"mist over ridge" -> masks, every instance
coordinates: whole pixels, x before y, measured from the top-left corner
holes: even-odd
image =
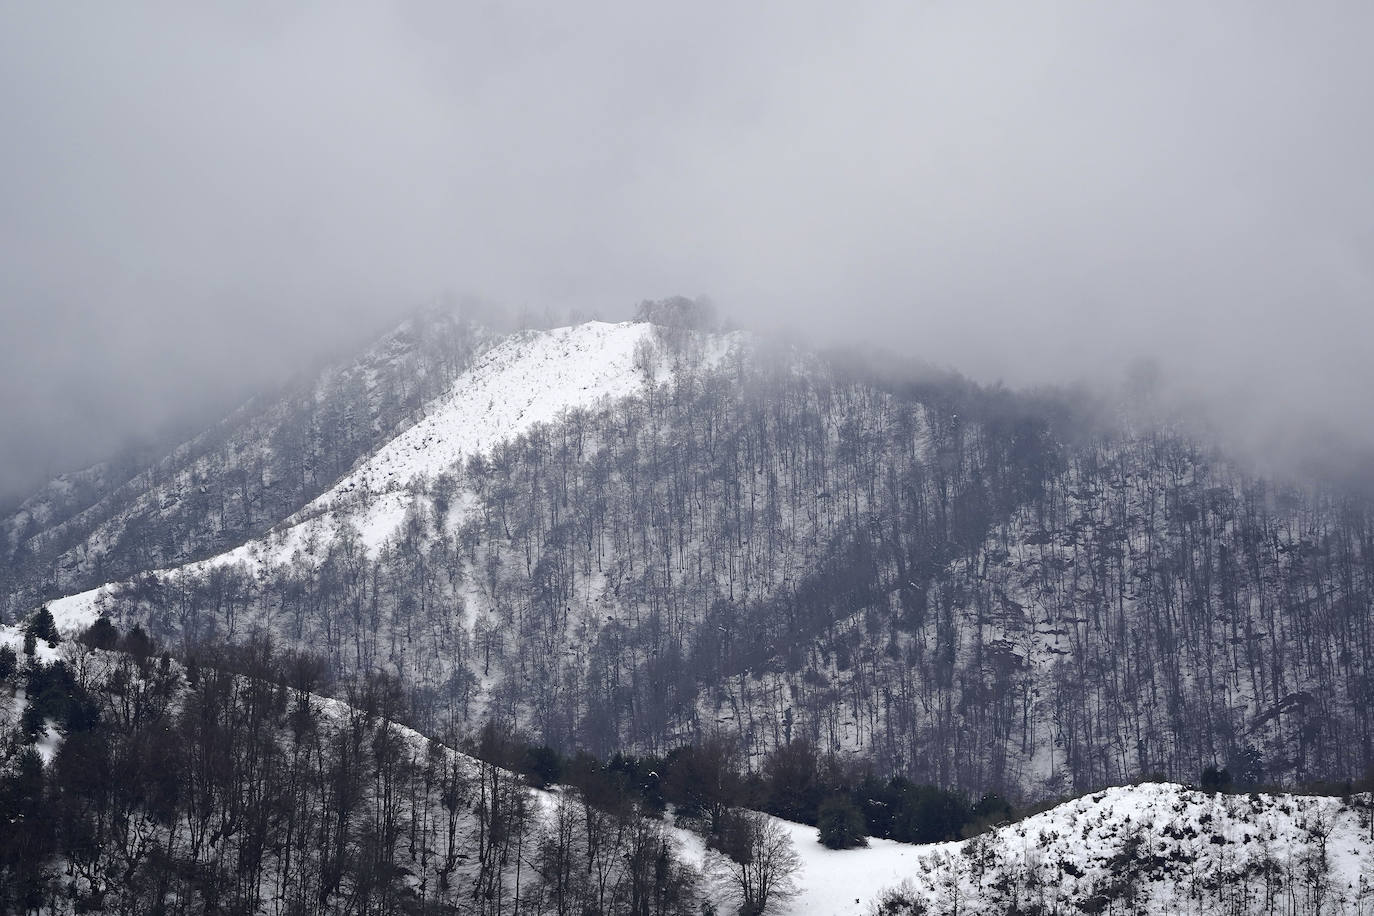
[[[1167,401],[1201,404],[1222,434],[1260,456],[1329,461],[1333,436],[1368,446],[1374,422],[1367,352],[1373,334],[1371,131],[1359,113],[1373,108],[1374,70],[1362,44],[1374,14],[1365,4],[1333,2],[1302,8],[1169,4],[1133,9],[1056,3],[968,8],[871,2],[837,13],[818,4],[649,10],[613,3],[575,10],[343,4],[203,10],[162,3],[122,10],[9,7],[0,16],[0,112],[12,141],[0,153],[0,384],[9,395],[0,411],[0,498],[182,417],[202,421],[323,356],[363,344],[422,303],[468,297],[537,310],[623,318],[640,299],[703,291],[742,326],[788,330],[818,344],[873,345],[959,370],[984,383],[1116,385],[1133,365],[1153,365]]]

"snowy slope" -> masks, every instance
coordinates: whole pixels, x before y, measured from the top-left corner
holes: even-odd
[[[818,843],[816,827],[768,817],[782,827],[790,839],[800,861],[800,869],[792,877],[797,893],[790,899],[776,901],[768,910],[774,916],[831,916],[835,914],[865,914],[883,890],[900,882],[922,866],[922,854],[926,847],[873,838],[867,847],[848,850],[831,850]],[[706,871],[707,852],[704,838],[688,830],[675,828],[672,832],[682,859]],[[718,881],[707,882],[702,891],[719,913],[732,913],[738,902],[733,900],[729,888]]]
[[[644,384],[644,377],[635,367],[635,349],[652,334],[651,324],[590,322],[582,325],[517,335],[489,352],[444,395],[431,404],[424,419],[402,433],[298,514],[296,521],[333,509],[355,493],[373,497],[355,521],[369,550],[375,550],[398,526],[410,501],[397,492],[421,478],[438,475],[499,442],[520,435],[538,423],[551,422],[570,409],[592,406],[602,399],[630,396]]]
[[[487,352],[442,395],[427,405],[424,417],[378,450],[322,495],[261,540],[251,541],[225,554],[174,570],[159,570],[158,576],[176,575],[178,571],[201,572],[217,566],[244,564],[251,571],[290,561],[298,551],[320,555],[343,523],[355,527],[364,548],[372,554],[400,527],[415,500],[415,486],[543,423],[554,421],[566,412],[633,395],[644,387],[647,375],[636,365],[637,350],[651,340],[654,326],[640,322],[608,323],[595,321],[575,326],[516,334]],[[89,624],[115,586],[111,584],[53,601],[49,606],[61,630],[74,630]],[[718,361],[732,344],[731,337],[713,339],[707,353],[707,361]],[[659,369],[657,381],[665,377],[666,370]]]
[[[1173,784],[1161,783],[1115,788],[1069,802],[969,841],[917,846],[870,840],[870,848],[835,852],[818,845],[814,828],[787,824],[803,862],[800,894],[778,912],[819,916],[869,912],[885,891],[903,884],[903,895],[932,912],[1001,913],[1013,906],[1052,912],[1095,911],[1125,904],[1132,896],[1140,912],[1264,912],[1272,902],[1277,912],[1340,911],[1367,912],[1374,903],[1374,808],[1368,795],[1349,798],[1289,795],[1210,795]]]
[[[646,381],[635,365],[635,349],[652,335],[651,324],[590,322],[579,326],[516,335],[489,351],[445,393],[428,406],[425,417],[396,437],[286,523],[267,543],[253,542],[207,563],[214,564],[244,560],[286,561],[314,535],[346,518],[358,529],[364,546],[372,553],[399,527],[414,498],[406,489],[419,481],[446,472],[501,441],[521,435],[538,423],[552,422],[568,410],[634,394]]]

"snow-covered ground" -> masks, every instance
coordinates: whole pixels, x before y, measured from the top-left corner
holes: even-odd
[[[1374,836],[1370,827],[1371,799],[1286,795],[1210,795],[1170,783],[1114,788],[1075,800],[969,841],[916,845],[871,838],[867,847],[837,851],[820,845],[815,827],[770,818],[790,836],[800,861],[794,896],[769,908],[777,916],[847,916],[872,913],[887,891],[900,887],[928,913],[1003,913],[1014,898],[1023,911],[1070,912],[1090,910],[1122,893],[1121,874],[1135,874],[1138,912],[1212,912],[1210,901],[1225,901],[1236,912],[1314,912],[1313,888],[1321,885],[1322,912],[1374,912]],[[692,832],[674,830],[683,859],[700,867],[706,858],[704,842]],[[707,888],[720,913],[730,912],[731,900],[722,887]],[[1124,844],[1137,841],[1130,864],[1121,860]]]
[[[880,839],[870,839],[868,847],[849,850],[831,850],[819,843],[816,828],[784,821],[783,825],[791,837],[802,864],[797,881],[798,895],[777,910],[781,914],[794,914],[810,916],[825,916],[866,912],[881,890],[903,880],[919,867],[922,847]]]
[[[0,624],[0,646],[9,646],[22,658],[24,635],[23,629],[19,627]],[[60,646],[56,648],[49,646],[45,640],[37,640],[35,644],[35,657],[45,663],[50,663],[60,658]]]
[[[801,864],[793,878],[797,892],[793,898],[778,901],[769,910],[776,916],[831,916],[837,914],[866,914],[881,891],[906,879],[921,866],[921,852],[925,847],[872,838],[867,847],[848,850],[831,850],[820,844],[816,827],[768,817],[784,830],[792,842]],[[702,837],[684,829],[675,829],[673,833],[682,859],[702,869],[706,860],[706,847]],[[721,914],[734,912],[728,889],[708,881],[703,889]]]

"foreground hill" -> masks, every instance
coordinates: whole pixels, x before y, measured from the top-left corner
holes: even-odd
[[[1202,793],[1176,784],[1150,783],[1111,789],[1067,802],[1024,820],[961,842],[914,845],[870,838],[867,848],[834,851],[817,844],[815,828],[778,820],[800,855],[794,897],[778,903],[776,912],[812,916],[871,914],[878,916],[1029,913],[1184,913],[1283,914],[1366,913],[1374,904],[1374,802],[1368,794],[1344,798],[1269,794],[1231,795]]]
[[[317,652],[340,674],[388,673],[402,683],[415,723],[432,733],[471,734],[489,719],[521,728],[559,750],[654,753],[728,734],[752,760],[801,738],[876,769],[978,794],[991,789],[1021,799],[1065,794],[1156,774],[1184,782],[1219,764],[1247,783],[1359,778],[1374,759],[1374,521],[1368,501],[1320,487],[1264,480],[1174,429],[1089,421],[1073,401],[982,389],[952,377],[905,378],[750,339],[676,325],[594,323],[491,341],[393,434],[258,536],[186,564],[146,564],[138,574],[49,603],[69,628],[105,613],[180,648],[270,632],[280,643]],[[284,432],[249,449],[279,462]]]
[[[494,732],[469,745],[482,759],[432,740],[396,722],[400,696],[391,682],[372,680],[341,686],[349,702],[318,696],[324,673],[311,658],[276,654],[261,644],[197,657],[184,666],[154,652],[143,633],[96,629],[83,644],[38,645],[32,658],[12,653],[24,640],[15,628],[0,626],[0,880],[0,913],[158,913],[333,914],[583,912],[669,916],[699,912],[698,874],[679,854],[681,832],[608,795],[594,808],[579,791],[534,791],[513,771],[492,761],[506,751]]]

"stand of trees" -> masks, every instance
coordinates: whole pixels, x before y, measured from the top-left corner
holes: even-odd
[[[730,849],[729,833],[738,825],[738,811],[751,810],[818,827],[818,841],[834,849],[860,846],[870,836],[912,843],[931,843],[965,838],[1016,819],[1018,813],[1008,801],[991,792],[971,801],[958,792],[910,782],[906,777],[876,775],[867,763],[821,753],[804,738],[778,748],[754,771],[746,771],[735,742],[725,736],[674,749],[663,757],[616,754],[603,762],[583,751],[568,758],[546,745],[537,746],[509,735],[510,746],[498,759],[536,786],[559,782],[575,788],[587,799],[618,799],[645,812],[662,813],[670,805],[678,823],[701,832],[711,846]]]
[[[702,896],[701,875],[678,860],[663,814],[706,837],[709,873],[731,889],[742,913],[761,914],[790,894],[797,858],[784,831],[751,808],[818,826],[817,840],[837,849],[859,844],[869,835],[920,843],[978,836],[1017,817],[1009,802],[988,793],[974,803],[956,792],[872,772],[850,758],[821,752],[805,738],[794,739],[748,770],[736,742],[722,736],[655,756],[616,754],[603,762],[585,752],[565,755],[490,721],[467,739],[429,740],[405,725],[417,713],[394,679],[336,680],[324,660],[255,640],[243,645],[203,646],[177,660],[138,627],[123,633],[103,618],[50,662],[0,647],[0,700],[23,703],[21,715],[0,733],[0,857],[0,911],[146,913],[622,913],[649,916],[694,913]],[[1017,873],[1013,855],[975,844],[951,881],[1002,868],[996,887],[1033,891],[1034,865]],[[1105,901],[1125,900],[1159,869],[1123,852],[1120,885],[1103,883],[1096,893]],[[1272,891],[1311,896],[1317,862],[1274,876]],[[1209,791],[1235,787],[1217,768],[1203,773]],[[330,689],[347,702],[322,699]],[[36,616],[29,630],[46,629]]]
[[[722,738],[675,749],[663,757],[617,754],[603,763],[584,752],[569,757],[490,722],[463,743],[467,757],[402,725],[415,715],[395,680],[336,681],[323,660],[256,640],[243,645],[203,646],[176,660],[137,626],[124,633],[103,617],[52,662],[0,650],[0,694],[23,699],[22,716],[0,736],[0,820],[12,825],[0,848],[0,910],[139,912],[399,913],[436,911],[672,914],[696,911],[700,876],[679,862],[661,816],[671,807],[679,822],[706,836],[712,873],[734,889],[742,912],[760,914],[789,895],[797,861],[786,834],[749,807],[821,825],[820,840],[836,847],[856,845],[868,834],[913,840],[956,838],[983,812],[1000,810],[989,797],[972,807],[956,794],[873,777],[799,739],[773,753],[756,772],[745,772],[736,742]],[[553,796],[535,797],[529,787],[564,786]],[[35,616],[29,630],[46,630],[46,620]],[[331,688],[348,702],[320,699]]]
[[[483,759],[466,756],[400,725],[406,702],[395,681],[377,677],[334,685],[348,703],[323,700],[315,692],[329,685],[325,666],[312,656],[276,651],[267,641],[200,651],[177,662],[138,630],[122,635],[106,624],[67,644],[56,662],[6,657],[0,696],[24,697],[23,720],[0,739],[0,912],[215,913],[328,914],[584,912],[665,916],[697,912],[697,874],[679,862],[663,826],[632,801],[583,791],[577,797],[537,798],[518,775],[492,761],[503,759],[512,743],[493,726],[469,744]]]

